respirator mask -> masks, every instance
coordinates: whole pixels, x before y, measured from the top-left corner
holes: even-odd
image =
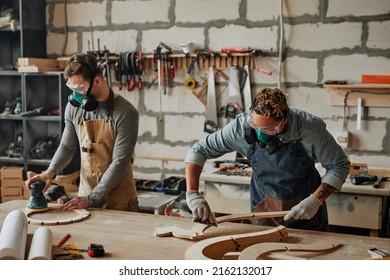
[[[86,62],[79,61],[75,60],[70,63],[78,63],[83,65],[87,67],[92,75],[91,76],[89,86],[88,84],[76,85],[71,84],[69,79],[66,84],[68,88],[69,88],[73,91],[71,95],[68,96],[69,103],[75,107],[79,107],[81,106],[83,110],[89,111],[93,111],[98,107],[99,103],[96,99],[91,93],[92,88],[95,77],[95,74],[93,74],[92,67]],[[81,93],[86,93],[84,94]]]

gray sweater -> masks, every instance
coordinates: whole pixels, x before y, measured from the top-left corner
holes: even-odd
[[[135,107],[129,102],[121,96],[117,96],[114,100],[114,109],[111,115],[112,134],[115,140],[111,163],[98,184],[88,196],[88,199],[91,207],[101,207],[108,194],[117,184],[123,175],[123,173],[131,161],[136,143],[138,134],[139,114]],[[80,117],[85,111],[79,107],[77,108],[68,103],[65,110],[65,126],[59,147],[52,159],[48,169],[53,171],[57,174],[61,174],[62,170],[70,163],[79,148],[79,140],[76,131]],[[99,102],[99,106],[95,111],[89,112],[85,112],[85,120],[100,119],[105,119],[107,115],[107,102]]]

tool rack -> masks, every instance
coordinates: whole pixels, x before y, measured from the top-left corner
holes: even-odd
[[[205,55],[200,55],[196,53],[187,54],[181,53],[169,53],[167,59],[170,59],[176,70],[187,70],[190,65],[193,58],[197,58],[197,65],[200,70],[205,70],[212,66],[216,67],[218,69],[222,70],[226,69],[230,69],[231,66],[235,65],[239,67],[243,67],[246,65],[251,69],[255,69],[255,57],[258,53],[257,49],[250,52],[234,53],[223,53],[211,52]],[[157,65],[153,53],[144,54],[144,68],[147,72],[147,70],[152,70],[156,69]],[[60,67],[64,67],[69,60],[69,57],[61,57],[56,59],[60,62]],[[111,55],[107,57],[111,61],[118,61],[119,57],[118,55]]]

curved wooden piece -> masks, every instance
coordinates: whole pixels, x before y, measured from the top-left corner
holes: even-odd
[[[29,224],[42,225],[54,225],[67,224],[77,222],[86,219],[89,215],[89,211],[85,209],[76,209],[69,211],[62,210],[58,207],[49,205],[49,208],[45,211],[35,211],[30,209],[26,209],[25,212]],[[32,217],[36,215],[36,218]]]
[[[293,244],[283,243],[267,242],[264,243],[253,245],[243,250],[240,255],[238,259],[241,260],[257,260],[262,258],[260,257],[273,252],[289,251],[308,252],[321,252],[325,253],[330,252],[342,247],[342,244],[331,244],[311,245]],[[291,258],[294,259],[294,257]]]
[[[179,238],[189,239],[194,240],[202,239],[204,231],[212,225],[206,224],[198,223],[190,229],[183,229],[176,226],[158,227],[155,228],[155,235],[159,237],[163,237],[172,236]],[[216,218],[217,224],[234,221],[247,219],[258,218],[269,218],[284,217],[289,211],[276,211],[274,212],[261,212],[238,214],[228,215]]]
[[[286,228],[283,226],[278,226],[278,227],[263,231],[259,232],[225,236],[211,238],[200,241],[188,248],[185,254],[185,259],[201,260],[210,259],[219,260],[224,259],[224,255],[230,252],[240,252],[247,247],[260,242],[274,242],[281,241],[285,240],[288,235]]]

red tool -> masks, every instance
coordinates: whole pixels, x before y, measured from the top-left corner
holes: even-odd
[[[272,71],[266,70],[259,67],[256,67],[256,71],[269,75],[272,75]]]
[[[142,76],[139,76],[138,81],[138,85],[137,85],[139,90],[143,89],[143,83],[141,77]]]
[[[62,240],[57,244],[57,247],[61,247],[71,236],[70,234],[66,234]]]
[[[135,78],[134,74],[131,78],[129,85],[128,91],[129,89],[130,91],[134,89],[135,85]]]

